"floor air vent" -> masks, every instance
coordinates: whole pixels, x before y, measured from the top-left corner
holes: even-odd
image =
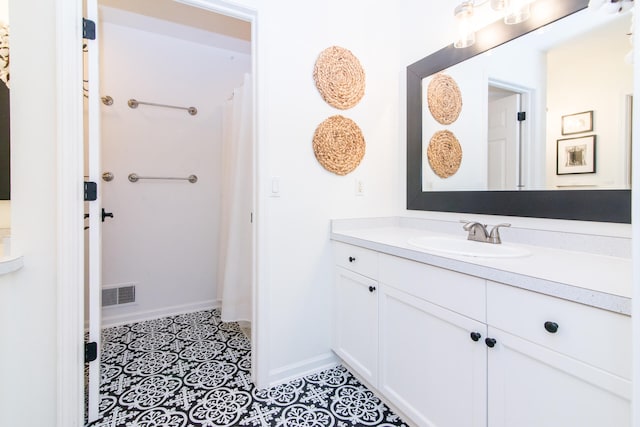
[[[125,286],[103,289],[102,292],[102,306],[105,307],[110,306],[130,303],[135,302],[135,285],[129,285]]]

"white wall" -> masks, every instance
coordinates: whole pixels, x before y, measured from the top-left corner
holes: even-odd
[[[10,228],[11,224],[11,201],[0,201],[0,228]]]
[[[136,305],[104,307],[102,320],[106,324],[211,306],[217,298],[218,233],[220,210],[222,107],[237,86],[242,84],[244,74],[252,69],[249,55],[106,22],[101,26],[101,95],[114,97],[113,106],[101,105],[102,131],[102,170],[113,172],[115,180],[102,183],[103,208],[115,215],[103,223],[103,286],[108,287],[131,283],[136,285]],[[195,185],[185,181],[140,181],[132,184],[126,177],[131,173],[146,176],[186,177],[194,173],[199,178]],[[185,111],[141,105],[136,109],[129,108],[126,101],[132,98],[143,101],[198,108],[198,115],[192,116]]]
[[[57,315],[56,284],[57,269],[56,238],[57,215],[56,192],[56,135],[55,2],[42,2],[34,0],[11,0],[11,65],[12,213],[12,251],[23,254],[25,265],[21,270],[0,278],[0,379],[0,426],[32,425],[53,426],[56,418]]]
[[[361,0],[346,2],[338,0],[305,3],[304,7],[292,0],[262,2],[244,0],[242,4],[258,9],[257,101],[260,174],[258,184],[258,294],[260,312],[257,327],[266,341],[256,349],[260,356],[266,358],[267,381],[272,382],[312,369],[329,360],[332,263],[329,236],[330,218],[393,214],[397,208],[393,202],[396,189],[397,153],[403,142],[398,139],[399,75],[403,73],[396,51],[397,21],[395,6]],[[361,102],[351,110],[339,111],[327,105],[316,90],[312,76],[313,67],[319,53],[333,44],[350,49],[359,59],[366,73],[366,92]],[[363,162],[352,174],[342,177],[326,172],[313,156],[312,139],[315,128],[324,120],[335,113],[354,119],[362,129],[367,145]],[[271,177],[280,177],[280,198],[270,197]],[[361,178],[365,185],[365,197],[355,196],[355,177]]]

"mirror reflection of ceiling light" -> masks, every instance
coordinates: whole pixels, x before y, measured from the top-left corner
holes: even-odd
[[[504,10],[504,23],[509,25],[513,25],[518,24],[527,20],[530,16],[530,1],[526,0],[511,0],[507,2],[507,6]]]
[[[633,13],[634,0],[590,0],[588,6],[590,9],[600,13],[609,14],[621,14],[629,11]],[[625,55],[624,62],[633,66],[633,16],[632,18],[632,23],[628,34],[631,47],[631,50]]]
[[[621,13],[629,11],[632,7],[634,3],[634,0],[590,0],[589,4],[589,8],[605,13],[611,14],[616,13]]]
[[[454,43],[454,47],[459,48],[469,47],[475,43],[475,39],[476,23],[474,22],[475,10],[489,3],[492,10],[500,13],[505,24],[510,25],[518,24],[527,20],[530,16],[530,3],[534,0],[470,0],[463,2],[456,7],[454,11],[457,27],[457,38]],[[623,0],[626,1],[634,1],[632,0]]]

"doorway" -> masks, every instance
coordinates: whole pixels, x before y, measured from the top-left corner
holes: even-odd
[[[527,174],[531,171],[535,156],[531,156],[529,152],[528,120],[527,113],[531,95],[527,89],[522,88],[502,82],[490,81],[488,86],[487,133],[488,171],[487,176],[488,190],[499,190],[518,191],[526,188]]]
[[[100,96],[98,145],[91,141],[86,152],[98,153],[99,172],[88,172],[99,185],[97,205],[89,209],[93,218],[89,231],[98,229],[99,250],[94,251],[92,262],[100,264],[98,270],[88,266],[89,275],[98,275],[98,291],[90,289],[85,293],[95,300],[86,304],[90,324],[114,325],[210,308],[220,303],[221,290],[217,289],[220,252],[220,220],[225,206],[221,203],[223,158],[223,113],[228,102],[237,102],[236,89],[249,82],[249,97],[254,96],[251,87],[254,64],[252,22],[217,13],[212,7],[205,10],[173,1],[141,1],[99,0],[98,24],[100,60],[99,74],[86,78]],[[253,234],[252,216],[255,197],[253,186],[247,191],[241,191],[249,208],[242,224]],[[251,125],[248,159],[250,185],[255,179],[253,125]],[[246,270],[254,271],[255,250],[251,242],[249,258],[245,252]],[[248,41],[234,33],[233,23],[247,27]],[[90,419],[95,416],[97,406],[90,391]],[[99,342],[99,332],[92,326],[94,340]],[[93,374],[90,388],[98,389]]]

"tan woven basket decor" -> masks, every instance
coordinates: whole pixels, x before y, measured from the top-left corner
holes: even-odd
[[[460,166],[462,158],[462,150],[459,142],[453,133],[447,130],[443,130],[435,133],[431,139],[427,149],[427,156],[430,165],[435,174],[442,178],[447,178],[455,174],[458,170]]]
[[[428,86],[427,95],[428,107],[432,115],[437,122],[444,125],[448,125],[456,121],[462,109],[462,99],[460,90],[454,79],[447,75],[438,72],[432,79]]]
[[[365,73],[358,59],[348,50],[344,48],[336,46],[331,46],[320,53],[315,65],[313,75],[316,86],[322,97],[328,104],[338,109],[345,110],[353,107],[361,100],[364,95],[365,89]]]
[[[319,163],[327,170],[338,175],[345,175],[353,171],[360,163],[365,153],[365,141],[361,130],[355,122],[349,119],[339,115],[335,115],[322,122],[316,129],[313,139],[313,147],[314,153]]]

